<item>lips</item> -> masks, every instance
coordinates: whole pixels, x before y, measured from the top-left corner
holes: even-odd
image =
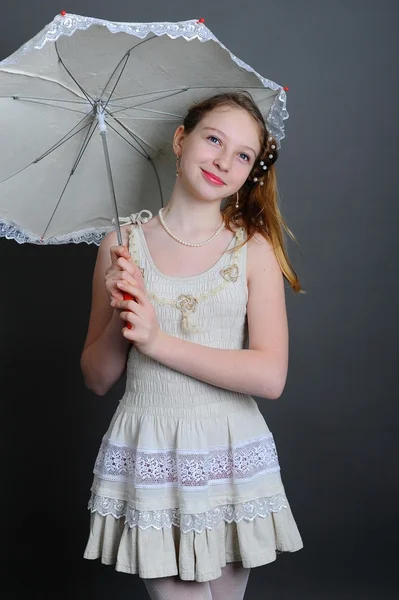
[[[202,172],[207,180],[217,185],[225,185],[223,181],[218,177],[208,172],[201,168]]]

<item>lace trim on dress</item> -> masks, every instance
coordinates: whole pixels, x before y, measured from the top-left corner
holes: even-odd
[[[276,472],[280,470],[275,443],[271,433],[265,436],[246,441],[232,446],[220,446],[203,449],[180,450],[172,449],[153,449],[141,448],[113,440],[103,438],[94,468],[94,473],[102,480],[128,483],[131,482],[135,488],[150,489],[169,487],[177,487],[183,490],[205,490],[208,486],[232,482],[236,483],[246,483],[261,475]]]
[[[228,523],[238,523],[243,520],[253,521],[256,517],[264,518],[273,513],[278,512],[289,507],[287,499],[282,493],[269,497],[265,497],[239,504],[229,504],[218,506],[204,513],[190,514],[181,513],[179,508],[147,511],[140,511],[130,506],[128,502],[102,496],[98,496],[92,493],[88,506],[92,513],[97,512],[102,516],[110,515],[116,519],[124,518],[129,527],[138,527],[142,530],[152,527],[159,530],[165,527],[170,528],[174,526],[180,527],[183,534],[193,531],[201,534],[205,529],[212,530],[223,520]]]

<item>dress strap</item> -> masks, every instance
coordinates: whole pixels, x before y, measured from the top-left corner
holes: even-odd
[[[150,210],[144,209],[137,213],[133,213],[127,217],[119,217],[120,224],[124,224],[131,223],[132,225],[129,232],[128,245],[129,252],[132,257],[134,262],[140,269],[144,278],[144,268],[141,267],[141,263],[140,259],[139,252],[136,235],[136,229],[140,223],[144,223],[150,220],[153,216]],[[144,213],[147,213],[147,216],[144,216]]]
[[[140,269],[140,259],[139,255],[137,242],[136,237],[136,232],[137,224],[133,224],[130,228],[128,241],[129,239],[128,248],[129,252],[135,263]]]
[[[132,213],[127,217],[119,217],[119,223],[122,224],[132,223],[133,224],[137,224],[138,222],[145,223],[150,220],[153,216],[153,214],[147,209],[142,209],[142,210],[136,213]],[[143,216],[143,213],[147,213],[148,216]],[[115,219],[112,219],[112,223],[115,224]]]

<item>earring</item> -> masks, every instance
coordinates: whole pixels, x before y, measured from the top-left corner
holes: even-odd
[[[237,190],[236,195],[236,201],[235,206],[237,210],[239,207],[239,194]]]
[[[177,178],[180,174],[180,157],[178,156],[176,156],[176,176]]]

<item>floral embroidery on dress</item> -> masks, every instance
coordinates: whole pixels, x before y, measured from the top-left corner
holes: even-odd
[[[231,281],[236,282],[238,278],[239,274],[239,268],[237,264],[233,264],[233,265],[221,270],[220,273],[224,278],[227,281]]]
[[[172,306],[181,312],[182,316],[181,324],[182,330],[186,333],[193,333],[201,331],[198,321],[194,315],[200,302],[203,302],[212,296],[219,294],[228,284],[237,282],[239,276],[238,255],[241,249],[236,247],[244,240],[245,231],[242,226],[235,232],[235,245],[234,252],[232,252],[229,266],[220,270],[220,274],[224,280],[217,287],[205,293],[199,294],[197,297],[187,293],[180,294],[176,300],[158,296],[158,295],[148,290],[148,297],[159,304]],[[139,222],[145,222],[149,220],[148,216],[143,218],[142,213],[147,213],[151,215],[150,211],[143,210],[139,213],[135,213],[123,219],[123,222],[129,222],[137,226]],[[130,233],[130,243],[133,253],[133,257],[142,272],[144,278],[144,270],[139,266],[139,262],[133,226]]]

